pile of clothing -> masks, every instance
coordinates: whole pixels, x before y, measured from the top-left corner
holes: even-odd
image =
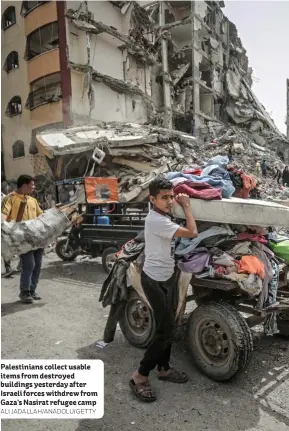
[[[194,239],[181,238],[177,241],[175,254],[178,268],[182,271],[192,273],[195,278],[203,278],[224,279],[237,282],[241,290],[250,298],[257,298],[256,308],[260,310],[277,304],[277,292],[279,277],[279,265],[280,261],[272,250],[272,242],[269,234],[262,228],[251,226],[247,227],[241,226],[218,225],[214,226],[207,223],[199,223],[199,236]],[[268,318],[269,324],[265,325],[265,333],[272,335],[278,332],[275,316]]]
[[[247,175],[242,171],[238,171],[228,167],[229,159],[227,156],[221,156],[219,155],[212,158],[205,163],[203,170],[198,167],[182,172],[169,172],[166,177],[173,183],[175,194],[185,193],[192,198],[207,200],[212,200],[225,198],[229,198],[233,196],[245,198],[248,198],[251,191],[255,189],[257,182],[255,178]]]

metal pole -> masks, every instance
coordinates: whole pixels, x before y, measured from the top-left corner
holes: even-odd
[[[166,113],[166,126],[171,129],[172,127],[172,121],[171,98],[171,93],[169,76],[168,69],[168,48],[167,41],[165,38],[161,38],[162,61],[163,83],[164,104]],[[159,25],[164,27],[165,23],[165,2],[160,0],[159,5]]]

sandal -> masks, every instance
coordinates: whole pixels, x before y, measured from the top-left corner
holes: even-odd
[[[133,379],[131,379],[129,384],[132,390],[137,397],[141,400],[145,402],[152,402],[156,400],[156,396],[151,387],[149,383],[150,382],[142,383],[135,383]]]
[[[185,383],[188,381],[188,377],[185,372],[180,372],[174,368],[170,368],[170,373],[166,376],[158,376],[159,381],[160,380],[167,381],[175,383]]]

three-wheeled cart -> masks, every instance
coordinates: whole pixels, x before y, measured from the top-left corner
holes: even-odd
[[[256,308],[257,300],[251,298],[244,293],[236,282],[224,280],[203,279],[191,278],[190,284],[192,288],[192,293],[185,295],[185,302],[178,318],[179,322],[185,315],[186,304],[194,300],[196,307],[191,311],[187,320],[187,327],[188,347],[197,366],[200,370],[211,378],[218,381],[225,381],[230,379],[238,373],[245,370],[249,363],[253,349],[253,340],[251,328],[264,322],[265,317],[276,311],[278,327],[281,335],[289,336],[289,289],[287,280],[288,268],[286,264],[280,264],[279,286],[277,299],[278,305],[260,310]],[[128,300],[124,306],[119,322],[122,332],[127,340],[136,347],[143,348],[147,346],[154,335],[155,325],[153,313],[149,305],[136,289],[130,286]],[[176,275],[176,284],[181,273],[179,271]]]

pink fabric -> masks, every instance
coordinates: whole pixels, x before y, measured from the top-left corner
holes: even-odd
[[[174,187],[178,185],[179,184],[186,182],[188,180],[184,177],[177,177],[179,178],[175,178],[171,180],[170,180]]]
[[[264,236],[262,235],[255,234],[251,234],[246,232],[242,233],[240,233],[238,234],[236,239],[239,240],[246,240],[258,242],[262,244],[267,244],[268,242]]]
[[[182,184],[178,184],[174,189],[174,193],[177,194],[184,193],[193,198],[201,199],[206,200],[222,200],[222,190],[217,188],[213,187],[207,183],[203,182],[197,182],[187,181]]]

